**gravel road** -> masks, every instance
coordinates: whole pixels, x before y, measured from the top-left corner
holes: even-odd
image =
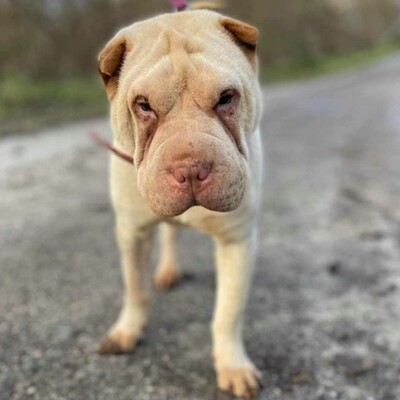
[[[264,372],[265,387],[258,398],[268,400],[396,400],[400,399],[400,97],[400,54],[365,68],[328,77],[265,88],[265,114],[263,122],[265,157],[265,195],[257,273],[247,313],[246,340],[253,359]],[[168,293],[155,293],[149,326],[143,341],[135,353],[127,356],[101,357],[94,352],[98,341],[116,317],[121,300],[121,284],[117,250],[113,238],[113,217],[108,198],[108,154],[89,143],[85,133],[91,128],[109,135],[106,119],[101,119],[62,127],[37,134],[22,134],[0,138],[0,399],[81,400],[221,400],[230,398],[217,392],[210,357],[211,347],[209,329],[214,293],[214,280],[211,240],[188,230],[180,240],[180,259],[186,273],[182,285]]]

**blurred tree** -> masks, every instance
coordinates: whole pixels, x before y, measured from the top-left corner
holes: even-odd
[[[163,0],[63,0],[0,0],[0,75],[22,74],[32,78],[71,76],[83,76],[91,74],[96,70],[96,54],[107,39],[119,28],[141,18],[169,10],[168,2]],[[263,64],[278,66],[293,63],[309,65],[330,54],[344,53],[382,42],[400,39],[399,0],[267,0],[262,2],[255,0],[229,0],[228,11],[232,15],[255,24],[259,27],[262,33],[260,56]]]

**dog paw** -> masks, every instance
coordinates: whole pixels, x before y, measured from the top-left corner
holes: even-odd
[[[139,339],[139,335],[135,333],[128,333],[115,330],[116,331],[111,331],[103,338],[97,351],[98,353],[103,355],[112,354],[122,354],[132,352],[135,348]]]
[[[154,277],[154,285],[157,290],[168,290],[177,285],[180,281],[181,275],[177,268],[173,267],[162,267],[158,269]]]
[[[260,371],[250,362],[242,367],[236,368],[221,368],[217,373],[217,380],[218,388],[236,397],[249,398],[254,398],[258,393],[262,385],[261,383],[262,375]]]

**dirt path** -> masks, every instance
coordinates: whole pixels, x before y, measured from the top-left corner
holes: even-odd
[[[265,147],[265,201],[256,280],[250,301],[246,335],[251,355],[265,373],[265,389],[258,398],[268,400],[368,400],[398,400],[400,396],[400,170],[400,56],[395,56],[362,70],[321,79],[265,89],[264,143]],[[214,283],[210,241],[187,230],[180,243],[181,262],[186,272],[184,283],[170,294],[155,294],[149,328],[142,345],[130,356],[103,358],[94,353],[97,342],[116,316],[120,302],[120,277],[117,253],[113,238],[113,217],[109,205],[107,187],[107,155],[90,144],[85,135],[91,127],[108,134],[106,121],[101,120],[68,126],[39,134],[0,137],[0,399],[157,400],[204,400],[229,398],[216,392],[210,358],[209,322],[212,310]]]

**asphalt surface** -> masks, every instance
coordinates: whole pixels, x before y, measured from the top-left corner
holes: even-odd
[[[261,238],[257,264],[258,270],[249,302],[245,339],[251,356],[264,373],[264,388],[258,399],[268,400],[373,400],[400,400],[400,183],[399,166],[400,144],[400,56],[395,56],[358,71],[302,82],[265,88],[265,113],[263,124],[265,155],[265,198],[261,222]],[[0,138],[0,399],[159,400],[204,400],[229,398],[217,392],[210,356],[211,346],[209,330],[214,294],[214,280],[211,240],[187,230],[180,241],[180,259],[186,274],[182,284],[170,293],[155,293],[149,326],[143,341],[132,355],[103,357],[94,353],[99,340],[117,316],[121,300],[121,283],[117,252],[113,237],[113,217],[108,198],[108,155],[88,142],[86,131],[93,129],[108,134],[107,120],[96,120],[39,133]]]

